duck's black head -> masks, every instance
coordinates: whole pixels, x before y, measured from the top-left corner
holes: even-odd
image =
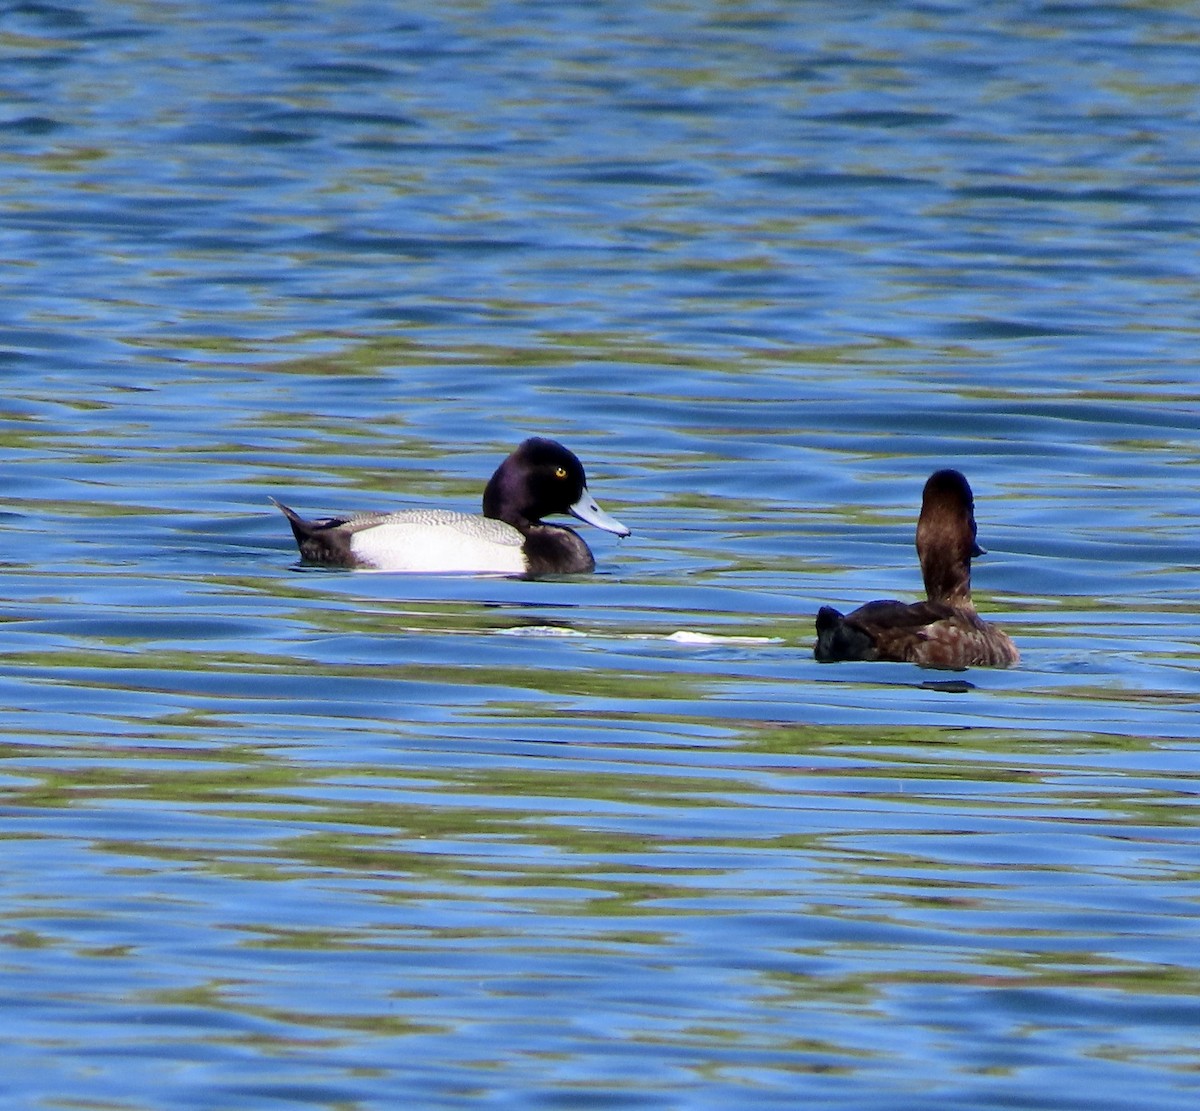
[[[483,512],[485,516],[505,521],[522,531],[541,522],[544,516],[559,513],[569,513],[597,527],[621,536],[629,535],[629,530],[599,508],[588,491],[583,465],[573,453],[557,442],[546,438],[536,437],[526,440],[504,460],[487,484],[483,497]]]

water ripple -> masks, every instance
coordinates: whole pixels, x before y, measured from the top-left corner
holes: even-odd
[[[1194,31],[1178,6],[1002,4],[996,11],[819,4],[791,9],[446,6],[399,17],[358,2],[315,5],[300,22],[273,8],[20,6],[0,15],[9,55],[0,175],[4,579],[0,741],[5,873],[5,1092],[23,1106],[517,1105],[673,1108],[882,1107],[1191,1108],[1196,1056],[1197,537],[1193,175],[1196,160]],[[626,541],[588,531],[598,574],[547,582],[303,571],[271,494],[318,513],[430,505],[473,511],[498,460],[528,434],[556,435],[582,457],[599,501],[634,528]],[[973,568],[976,599],[1021,645],[1019,669],[938,674],[892,664],[818,665],[811,655],[816,607],[921,594],[913,535],[923,479],[945,465],[972,479],[984,557]]]

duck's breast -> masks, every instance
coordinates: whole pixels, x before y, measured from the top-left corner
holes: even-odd
[[[958,669],[975,666],[992,667],[1009,667],[1019,662],[1019,653],[1011,639],[998,627],[981,619],[973,609],[956,608],[951,616],[927,625],[921,632],[920,639],[910,644],[908,658],[922,666],[935,668]]]
[[[359,565],[379,570],[436,573],[472,572],[478,573],[523,574],[528,569],[523,549],[524,537],[518,530],[503,522],[483,517],[443,510],[411,510],[376,516],[350,519],[345,526],[353,530],[351,549]]]

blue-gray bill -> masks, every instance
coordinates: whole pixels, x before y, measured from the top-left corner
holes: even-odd
[[[570,513],[581,520],[605,531],[624,537],[630,535],[630,529],[625,526],[601,509],[585,487],[579,499],[569,509]]]

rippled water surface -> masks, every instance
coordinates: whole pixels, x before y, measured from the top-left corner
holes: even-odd
[[[1200,723],[1196,182],[1200,158],[1200,29],[1193,4],[557,3],[66,3],[0,7],[4,94],[0,116],[0,526],[2,530],[0,1104],[17,1108],[884,1108],[1192,1109],[1200,1089]],[[597,575],[542,581],[303,571],[272,494],[311,514],[420,505],[475,510],[485,479],[516,442],[535,432],[559,437],[583,458],[596,499],[635,531],[626,541],[587,528]],[[985,558],[975,566],[976,599],[1020,644],[1018,669],[942,674],[894,664],[817,665],[810,655],[816,607],[921,593],[912,535],[924,477],[947,465],[972,479]]]

